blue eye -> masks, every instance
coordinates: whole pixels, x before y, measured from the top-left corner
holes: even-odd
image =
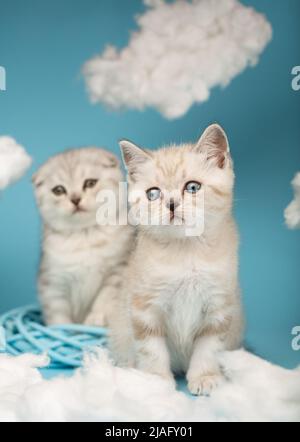
[[[146,192],[148,200],[150,201],[154,201],[158,200],[161,196],[161,190],[158,188],[151,188]]]
[[[187,183],[184,190],[189,193],[194,194],[198,193],[200,190],[202,186],[200,183],[196,182],[191,182]]]

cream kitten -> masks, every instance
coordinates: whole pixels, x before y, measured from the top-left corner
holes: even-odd
[[[99,206],[96,201],[97,193],[102,190],[112,190],[118,199],[119,183],[122,179],[122,175],[117,158],[109,152],[99,148],[83,148],[65,152],[50,159],[36,174],[33,179],[36,197],[44,225],[43,251],[39,279],[39,293],[46,323],[50,324],[85,323],[91,325],[106,325],[113,306],[115,295],[121,284],[121,272],[128,255],[131,239],[131,231],[128,226],[101,226],[97,224],[96,213]]]
[[[133,365],[137,368],[173,380],[172,370],[177,373],[186,372],[189,389],[193,394],[209,394],[222,378],[217,356],[218,352],[239,348],[242,338],[243,322],[238,279],[238,235],[232,212],[234,177],[233,167],[226,135],[220,126],[214,125],[207,129],[197,144],[167,147],[155,152],[145,151],[127,141],[120,142],[129,175],[129,197],[133,219],[137,213],[144,222],[151,210],[152,218],[149,226],[140,222],[138,229],[137,246],[130,260],[125,294],[119,303],[119,309],[112,322],[111,348],[118,363],[122,365]],[[198,227],[193,232],[199,236],[192,236],[190,227]]]

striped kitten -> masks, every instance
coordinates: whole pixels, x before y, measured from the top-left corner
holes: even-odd
[[[232,212],[234,175],[227,137],[220,125],[213,125],[208,128],[196,144],[167,147],[154,152],[143,150],[128,141],[120,142],[128,172],[129,196],[133,217],[139,213],[137,246],[130,260],[125,292],[118,303],[119,308],[112,323],[111,347],[117,362],[122,365],[132,365],[137,368],[173,380],[173,373],[187,373],[189,390],[195,395],[208,395],[223,378],[217,356],[220,351],[238,349],[242,338],[243,320],[238,279],[238,235]],[[144,223],[151,212],[150,224]]]
[[[107,324],[114,305],[115,292],[120,288],[122,268],[127,259],[131,241],[131,229],[127,226],[101,226],[97,224],[96,215],[99,205],[96,200],[97,192],[111,190],[118,199],[119,183],[123,179],[118,160],[114,155],[100,148],[83,148],[68,151],[51,158],[35,175],[33,179],[37,201],[43,221],[43,235],[42,256],[39,279],[39,295],[46,323],[50,325],[58,324],[79,323],[102,326]]]

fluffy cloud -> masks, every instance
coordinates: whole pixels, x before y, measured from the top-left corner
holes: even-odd
[[[137,18],[139,30],[133,33],[128,46],[120,51],[116,47],[108,46],[104,53],[89,60],[84,67],[87,88],[92,102],[99,102],[113,109],[128,108],[142,110],[147,107],[154,107],[167,118],[172,119],[183,116],[194,103],[201,103],[209,98],[211,87],[228,85],[232,79],[248,67],[257,63],[260,55],[272,37],[272,29],[265,17],[254,10],[241,4],[238,0],[176,0],[172,3],[167,3],[163,0],[143,0],[147,7],[146,12]]]
[[[294,199],[285,211],[285,215],[286,223],[289,228],[294,229],[300,228],[300,171],[295,177],[292,183],[293,189],[294,187],[295,197]]]
[[[0,421],[158,421],[162,422],[167,421],[239,421],[243,422],[254,421],[300,421],[300,370],[287,370],[272,365],[244,351],[223,354],[220,361],[226,370],[226,375],[230,381],[226,382],[217,389],[211,398],[192,398],[174,389],[168,382],[155,376],[132,370],[114,367],[102,351],[98,357],[87,360],[83,370],[77,370],[74,376],[57,378],[50,381],[43,380],[36,367],[47,365],[47,358],[30,355],[26,355],[16,358],[0,354]]]
[[[21,178],[21,177],[26,171],[30,166],[32,161],[22,146],[18,145],[14,139],[10,137],[2,136],[0,138],[0,191],[6,187]]]

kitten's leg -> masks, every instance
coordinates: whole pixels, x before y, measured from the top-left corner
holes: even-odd
[[[222,382],[223,378],[218,360],[218,353],[228,350],[233,350],[239,348],[242,339],[243,325],[243,320],[242,309],[237,297],[231,299],[225,299],[224,305],[217,310],[209,312],[206,325],[196,338],[194,349],[191,359],[189,369],[187,374],[188,386],[192,394],[199,395],[208,395]]]
[[[41,297],[41,301],[43,312],[44,320],[48,326],[55,325],[71,324],[73,322],[69,303],[63,296],[58,296],[52,292],[47,293],[50,296],[45,296]]]
[[[129,298],[128,289],[123,286],[122,290],[118,290],[116,297],[116,303],[114,308],[110,317],[110,328],[108,346],[113,359],[118,366],[125,367],[129,367],[133,368],[135,365],[135,361],[134,340],[132,327],[130,310],[129,305],[130,305]]]
[[[53,325],[71,324],[73,322],[72,317],[71,306],[67,298],[67,295],[63,289],[55,286],[55,284],[47,280],[47,283],[43,282],[42,277],[39,284],[39,292],[40,302],[42,307],[44,319],[46,324],[50,326]]]
[[[114,309],[116,305],[116,299],[121,288],[122,284],[122,279],[121,274],[112,274],[106,281],[100,292],[97,296],[91,309],[84,322],[85,325],[101,327],[109,326],[109,320],[113,313]]]
[[[149,373],[158,375],[170,381],[175,384],[175,381],[171,369],[170,357],[166,342],[165,333],[159,318],[157,316],[150,308],[144,311],[141,303],[139,310],[135,309],[133,313],[132,321],[133,331],[135,341],[136,361],[136,368]]]
[[[187,375],[188,387],[191,393],[195,395],[208,395],[219,385],[222,380],[221,370],[217,358],[217,353],[225,349],[220,335],[210,335],[205,333],[198,337],[195,343],[194,350]]]

